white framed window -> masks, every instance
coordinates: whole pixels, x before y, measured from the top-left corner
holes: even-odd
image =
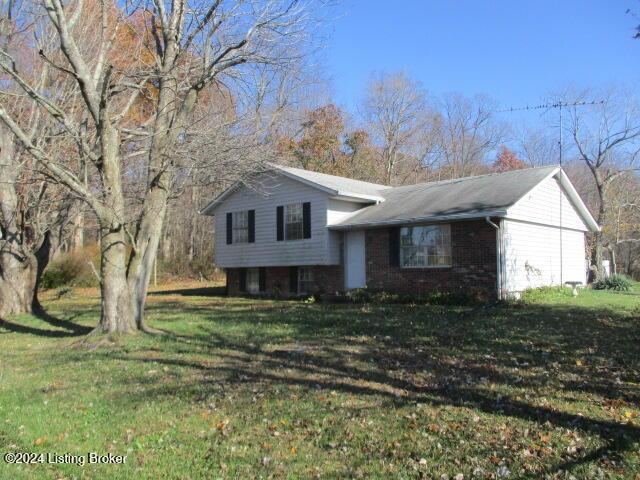
[[[286,205],[284,213],[285,221],[285,240],[298,240],[303,238],[303,205],[301,204],[296,204]]]
[[[246,288],[248,293],[258,293],[260,290],[260,283],[259,268],[249,268],[246,272]]]
[[[313,272],[312,268],[308,267],[298,267],[298,292],[302,294],[308,293],[312,291],[314,285]]]
[[[233,239],[232,243],[248,243],[248,234],[249,230],[248,219],[248,211],[241,211],[239,212],[233,212],[232,228],[233,234]]]
[[[406,268],[445,267],[451,266],[451,240],[450,225],[445,224],[441,225],[417,226],[402,227],[400,231],[400,266]]]

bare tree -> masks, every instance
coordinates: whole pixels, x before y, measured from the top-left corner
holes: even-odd
[[[443,175],[449,178],[457,178],[485,172],[487,162],[505,138],[506,128],[494,118],[495,105],[488,98],[479,96],[472,99],[468,99],[456,94],[452,94],[445,97],[439,104],[439,113],[437,139],[437,147],[434,151],[435,159],[434,163],[439,165]]]
[[[89,189],[78,172],[59,165],[47,149],[37,146],[4,104],[0,106],[0,118],[44,170],[89,205],[99,221],[101,248],[101,316],[98,331],[125,333],[146,328],[143,314],[146,295],[170,195],[179,167],[180,152],[199,104],[214,92],[228,90],[242,83],[252,65],[270,65],[274,70],[283,69],[298,58],[312,19],[310,3],[293,0],[196,1],[176,0],[156,0],[132,4],[100,1],[94,5],[79,0],[66,4],[59,0],[40,0],[29,13],[31,21],[37,22],[41,13],[46,15],[45,23],[57,41],[56,48],[48,50],[42,45],[34,46],[58,73],[74,80],[83,100],[78,109],[65,109],[49,97],[47,91],[38,88],[16,64],[9,51],[2,51],[4,72],[43,112],[56,120],[67,135],[75,141],[78,156],[85,159],[97,178],[96,185]],[[125,199],[125,187],[130,175],[137,175],[145,186],[139,189],[141,207],[132,213]],[[87,24],[90,18],[97,19],[91,32]],[[134,159],[142,159],[134,167],[130,163]]]
[[[611,214],[607,216],[608,224],[603,226],[603,231],[605,238],[605,244],[610,254],[612,273],[619,273],[617,258],[617,251],[621,249],[621,245],[626,245],[630,249],[640,249],[640,178],[633,172],[626,172],[610,185],[607,191],[607,195],[611,210]],[[629,268],[625,273],[630,274]]]
[[[515,141],[518,153],[521,159],[530,166],[533,167],[551,164],[557,164],[559,159],[558,148],[558,140],[557,129],[542,128],[540,129],[525,129],[517,132],[515,136]]]
[[[579,159],[586,165],[593,176],[598,201],[596,218],[599,225],[607,225],[612,211],[607,192],[611,185],[628,172],[634,172],[639,170],[638,157],[640,153],[640,112],[638,104],[630,94],[621,90],[610,90],[604,93],[587,91],[566,94],[563,99],[571,103],[589,98],[605,97],[604,103],[598,105],[574,107],[570,109],[570,119],[568,130]],[[596,232],[594,238],[591,262],[597,279],[604,277],[603,254],[606,247],[606,240],[604,232]]]
[[[422,136],[433,119],[428,105],[425,91],[419,83],[411,79],[403,72],[389,74],[385,73],[375,74],[370,80],[361,109],[361,113],[380,151],[380,160],[385,172],[384,180],[387,184],[391,183],[398,169],[399,163],[404,159],[413,159],[424,156],[416,152],[426,145]]]

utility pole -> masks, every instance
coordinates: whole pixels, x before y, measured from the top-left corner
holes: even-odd
[[[558,109],[559,113],[559,165],[562,169],[563,159],[563,107],[572,107],[596,105],[605,103],[601,100],[599,101],[591,101],[565,102],[561,101],[544,104],[499,110],[498,112],[510,112],[536,110],[544,110],[548,111],[554,109]],[[564,285],[563,272],[563,198],[562,189],[560,189],[559,202],[559,243],[560,263],[559,267],[560,271],[560,286]]]

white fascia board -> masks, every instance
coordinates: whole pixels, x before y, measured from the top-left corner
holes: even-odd
[[[360,194],[349,192],[340,191],[337,195],[332,195],[330,198],[337,200],[350,201],[356,203],[363,203],[367,204],[376,203],[380,203],[386,200],[382,197],[371,195]]]
[[[560,183],[583,219],[589,228],[591,232],[596,232],[601,231],[601,228],[580,196],[564,171],[560,168],[559,177]]]
[[[388,226],[422,223],[453,221],[472,219],[483,219],[486,217],[502,217],[506,216],[506,210],[494,210],[490,211],[484,211],[472,213],[467,213],[433,216],[425,217],[403,218],[398,218],[390,220],[386,220],[353,224],[345,223],[341,224],[329,225],[328,228],[335,230],[348,230]]]
[[[236,182],[233,184],[203,208],[197,212],[198,214],[212,216],[214,215],[213,212],[217,206],[221,203],[230,195],[237,190],[237,189],[241,184],[240,182]]]

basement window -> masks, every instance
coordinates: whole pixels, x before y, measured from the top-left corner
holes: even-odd
[[[445,224],[443,225],[415,226],[402,227],[400,233],[400,263],[402,267],[407,268],[446,267],[451,266],[451,240],[450,225]]]
[[[298,281],[299,293],[306,294],[312,291],[314,285],[313,272],[312,268],[308,267],[298,267]]]
[[[260,289],[259,274],[259,268],[248,268],[247,271],[246,284],[247,288],[247,292],[252,294],[259,293]]]

